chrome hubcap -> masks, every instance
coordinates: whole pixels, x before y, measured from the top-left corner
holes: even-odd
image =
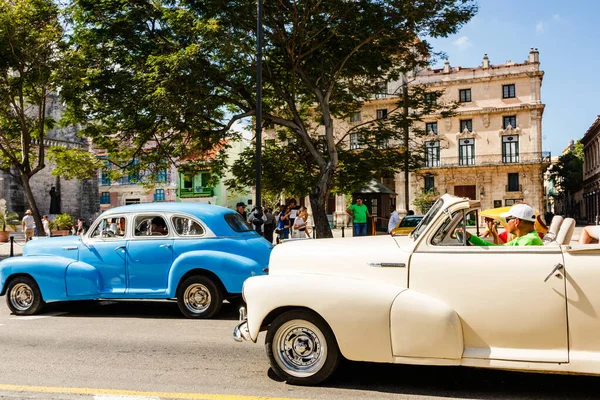
[[[210,292],[206,286],[201,284],[193,284],[188,286],[184,293],[183,299],[184,303],[189,311],[196,313],[201,313],[205,311],[210,306],[211,302],[211,297]]]
[[[31,306],[34,300],[34,296],[33,291],[29,285],[23,283],[19,283],[12,288],[10,295],[10,302],[14,308],[20,311],[24,311],[28,310]]]
[[[305,377],[313,375],[321,369],[326,360],[327,354],[327,344],[323,334],[317,327],[308,321],[296,320],[292,320],[287,322],[279,328],[275,335],[273,343],[273,353],[276,359],[277,364],[287,373],[293,376],[300,377]]]

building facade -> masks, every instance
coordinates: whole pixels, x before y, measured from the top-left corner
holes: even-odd
[[[540,69],[538,49],[531,49],[527,60],[522,63],[507,62],[500,65],[492,65],[485,54],[481,67],[471,68],[451,67],[447,60],[442,69],[427,69],[416,74],[413,82],[443,92],[442,101],[455,101],[459,105],[454,116],[442,119],[435,115],[424,119],[425,136],[422,140],[425,156],[424,166],[410,175],[411,200],[421,189],[434,190],[440,194],[448,193],[481,201],[483,209],[510,206],[519,201],[524,201],[541,213],[545,212],[544,191],[544,172],[550,164],[550,153],[542,151],[542,117],[545,106],[540,99],[543,73]],[[403,193],[404,174],[397,174],[396,179],[396,193]],[[403,195],[398,195],[399,210],[405,209]]]
[[[585,210],[585,215],[587,219],[588,223],[596,224],[600,224],[600,114],[586,132],[582,140],[584,146],[583,189],[583,198]]]

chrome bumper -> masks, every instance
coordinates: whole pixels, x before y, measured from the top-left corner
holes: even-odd
[[[246,311],[245,307],[241,307],[239,311],[240,316],[239,317],[240,323],[234,328],[233,335],[234,340],[238,342],[247,341],[251,341],[251,339],[248,327]]]

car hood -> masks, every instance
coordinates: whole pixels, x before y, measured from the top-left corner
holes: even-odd
[[[23,256],[44,255],[53,255],[64,256],[64,257],[77,259],[77,251],[68,249],[74,247],[78,249],[79,245],[81,245],[81,240],[79,236],[63,236],[61,237],[42,237],[29,241],[24,247],[23,252]]]
[[[392,279],[400,284],[405,285],[408,263],[413,241],[408,237],[392,237],[388,235],[379,236],[350,238],[322,239],[304,239],[285,242],[276,246],[271,254],[269,269],[269,275],[290,274],[312,274],[335,275],[364,279],[380,279],[386,281]],[[404,267],[399,266],[404,263]]]

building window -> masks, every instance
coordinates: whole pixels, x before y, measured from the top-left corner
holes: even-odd
[[[355,112],[350,118],[350,122],[360,122],[361,120],[361,112]]]
[[[514,98],[515,96],[515,84],[510,84],[508,85],[502,85],[503,93],[503,98]]]
[[[503,135],[502,138],[502,163],[519,163],[519,137],[515,135]]]
[[[186,189],[192,189],[193,187],[193,179],[191,176],[185,175],[184,175],[182,179],[183,183],[183,188]]]
[[[101,192],[100,197],[100,204],[110,204],[110,193],[108,192]]]
[[[386,109],[378,109],[376,112],[376,118],[379,119],[383,119],[387,118],[388,114],[388,110]]]
[[[158,171],[157,178],[157,182],[166,182],[167,180],[167,171],[166,169],[162,169]]]
[[[475,139],[460,139],[459,142],[459,165],[475,165],[475,147],[474,149]]]
[[[503,119],[503,129],[507,129],[509,125],[513,128],[516,128],[516,116],[512,115],[514,116],[504,116]]]
[[[109,173],[111,169],[111,164],[109,160],[105,160],[104,164],[104,168],[102,169],[101,176],[101,185],[104,186],[110,186],[112,182],[111,181]]]
[[[357,133],[351,133],[350,136],[350,149],[358,149],[361,147],[360,142],[359,134]]]
[[[440,163],[440,141],[429,141],[425,143],[425,167],[439,167]]]
[[[156,189],[155,192],[154,197],[154,201],[164,201],[165,199],[165,194],[164,189]]]
[[[459,92],[459,101],[462,102],[471,102],[471,89],[460,89]]]
[[[515,204],[523,201],[523,199],[506,199],[505,202],[505,206],[511,206]]]
[[[436,105],[437,101],[436,95],[433,93],[425,93],[424,96],[424,103],[429,106]]]
[[[432,175],[426,175],[424,178],[424,188],[426,192],[435,189],[435,183],[434,176]]]
[[[426,134],[431,134],[433,131],[433,134],[437,135],[438,133],[438,131],[437,122],[433,122],[429,123],[426,123]]]
[[[465,130],[465,129],[470,132],[472,132],[472,120],[470,119],[468,120],[460,120],[460,132],[464,132]]]
[[[517,173],[508,173],[508,184],[506,190],[508,192],[516,192],[520,191],[519,178],[519,174]]]

